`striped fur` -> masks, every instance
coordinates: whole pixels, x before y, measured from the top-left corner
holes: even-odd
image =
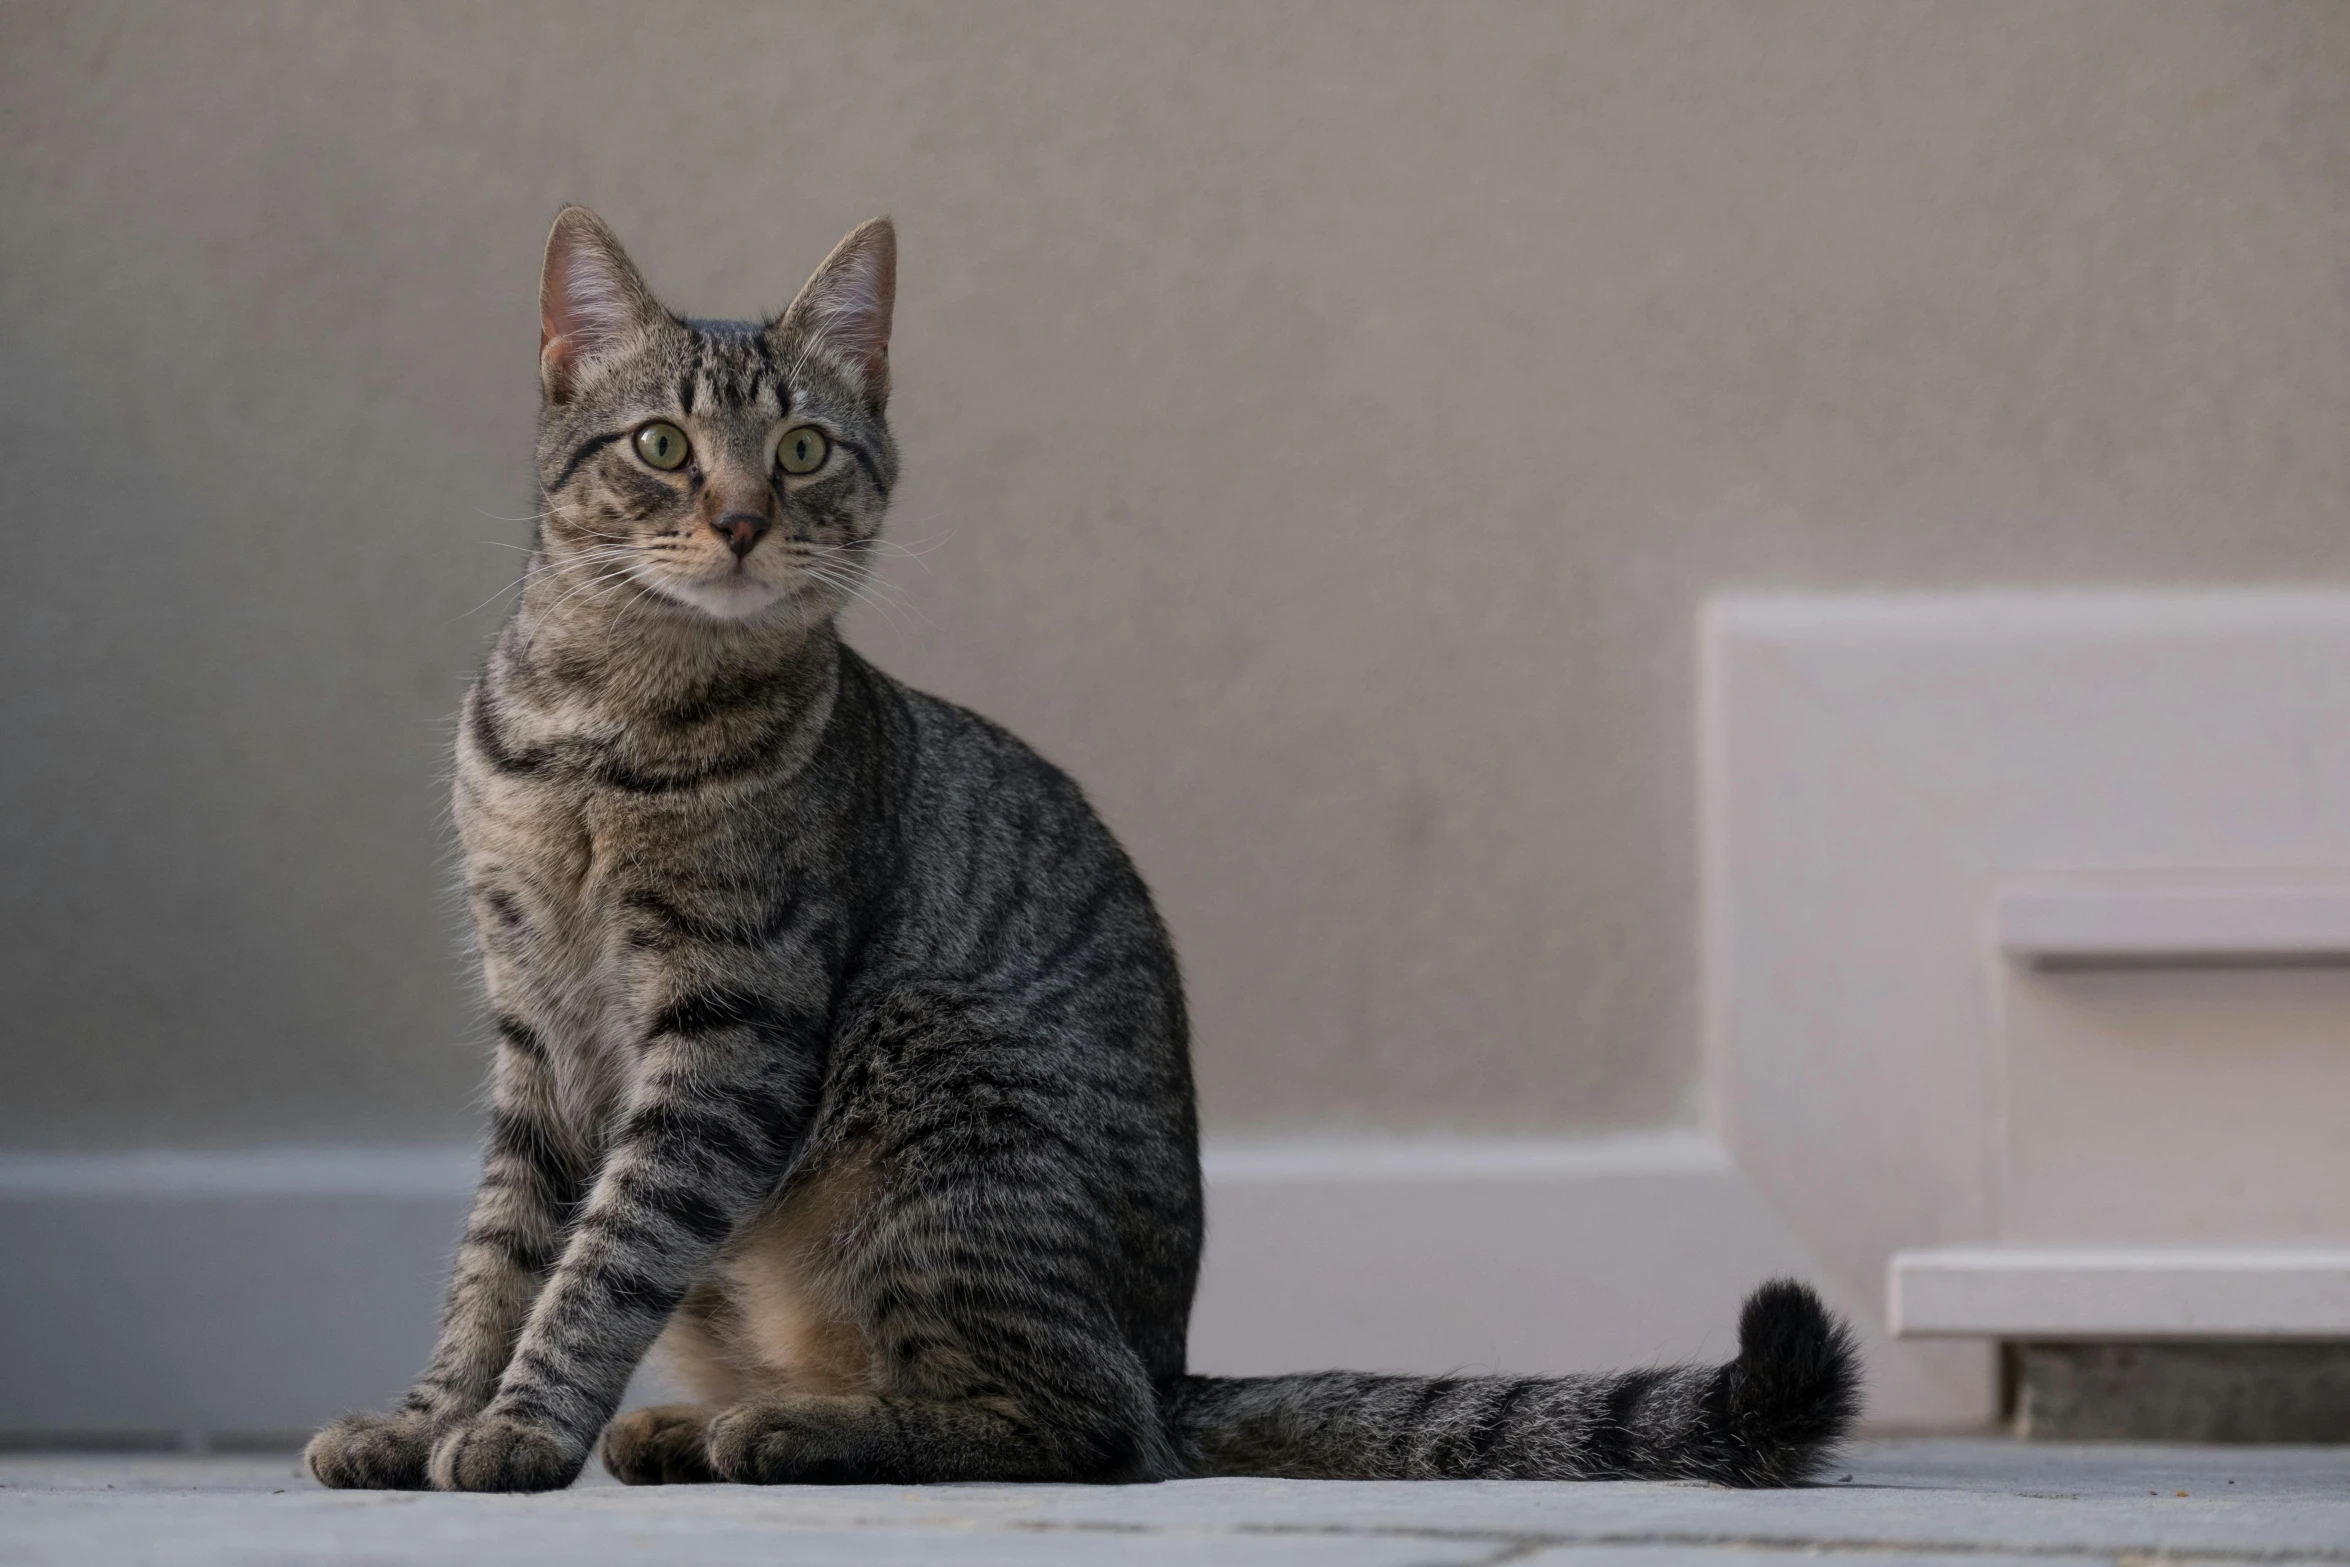
[[[1722,1367],[1664,1368],[1591,1376],[1413,1378],[1340,1372],[1254,1379],[1189,1378],[1173,1403],[1173,1421],[1191,1473],[1363,1479],[1582,1479],[1687,1478],[1745,1487],[1790,1485],[1808,1477],[1847,1431],[1858,1410],[1853,1343],[1805,1286],[1781,1279],[1758,1288],[1741,1311],[1739,1357]]]
[[[1187,1377],[1183,1350],[1203,1225],[1183,994],[1169,940],[1136,871],[1071,781],[996,726],[890,680],[838,642],[832,619],[857,588],[899,470],[885,415],[895,239],[884,221],[852,233],[780,319],[754,324],[686,322],[661,309],[602,223],[576,207],[557,219],[542,289],[542,518],[527,584],[463,709],[455,805],[497,1050],[485,1164],[431,1365],[398,1411],[344,1419],[313,1439],[308,1463],[327,1485],[530,1491],[569,1484],[602,1432],[607,1465],[628,1481],[1150,1480],[1194,1472],[1374,1476],[1688,1474],[1747,1484],[1800,1479],[1851,1418],[1849,1346],[1807,1291],[1773,1285],[1749,1305],[1739,1361],[1718,1371],[1512,1382],[1321,1376],[1239,1382]],[[699,1402],[611,1418],[631,1372],[658,1338]],[[803,476],[778,467],[777,439],[804,426],[824,433],[827,458]],[[659,469],[635,442],[652,420],[682,431],[691,460]]]

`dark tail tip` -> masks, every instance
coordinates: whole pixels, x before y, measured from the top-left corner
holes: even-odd
[[[1727,1412],[1734,1437],[1733,1484],[1779,1487],[1808,1478],[1848,1434],[1860,1411],[1861,1396],[1857,1346],[1849,1328],[1832,1315],[1809,1286],[1791,1279],[1777,1279],[1762,1284],[1745,1301],[1740,1316],[1738,1357],[1726,1371]]]

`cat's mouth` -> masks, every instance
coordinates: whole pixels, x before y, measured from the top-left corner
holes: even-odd
[[[832,600],[847,596],[827,570],[811,569],[790,553],[763,561],[761,551],[723,563],[703,562],[699,570],[674,562],[636,573],[639,581],[671,601],[720,620],[741,621],[788,608],[797,613],[823,615],[838,607]]]
[[[791,595],[792,585],[775,583],[748,571],[748,561],[737,560],[721,571],[696,579],[663,581],[657,585],[666,596],[720,620],[742,620],[758,615]]]

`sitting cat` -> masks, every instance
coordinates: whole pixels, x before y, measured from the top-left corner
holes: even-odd
[[[628,1482],[1145,1481],[1192,1474],[1362,1478],[1687,1476],[1753,1486],[1806,1477],[1848,1426],[1858,1401],[1850,1338],[1802,1285],[1768,1283],[1747,1302],[1730,1365],[1575,1377],[1187,1376],[1184,1351],[1203,1223],[1184,1000],[1170,940],[1134,867],[1069,779],[986,719],[897,684],[840,642],[834,618],[858,587],[900,469],[885,416],[896,240],[883,219],[850,233],[778,320],[686,321],[660,306],[601,220],[575,206],[556,219],[542,273],[542,512],[527,583],[462,711],[454,806],[497,1045],[487,1156],[431,1366],[395,1413],[344,1418],[311,1441],[306,1461],[326,1485],[532,1491],[570,1484],[603,1432],[605,1463]],[[701,1403],[633,1412],[606,1429],[632,1372],[658,1336]]]

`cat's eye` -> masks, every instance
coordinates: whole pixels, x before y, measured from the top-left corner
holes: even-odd
[[[826,437],[815,428],[802,426],[786,432],[778,444],[776,462],[784,473],[796,476],[810,474],[823,465],[829,449]]]
[[[654,421],[637,430],[634,440],[637,452],[644,461],[654,468],[666,471],[678,469],[687,459],[690,449],[684,433],[674,424],[664,421]]]

